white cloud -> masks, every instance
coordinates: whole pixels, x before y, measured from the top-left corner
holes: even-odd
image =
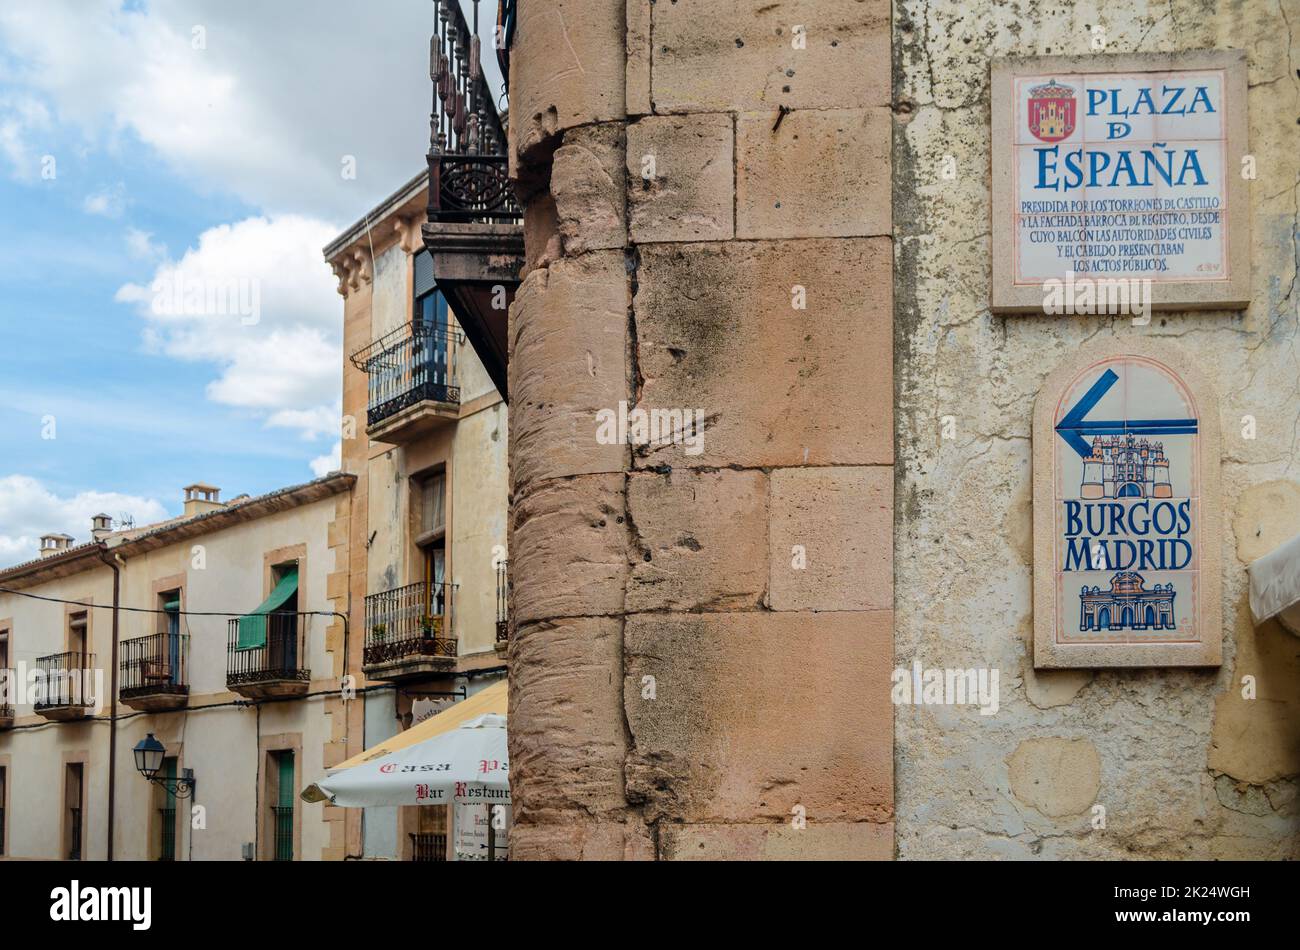
[[[34,135],[47,131],[52,126],[48,109],[41,101],[29,95],[0,94],[0,152],[10,165],[13,176],[21,181],[31,181],[39,178],[40,162],[29,139]]]
[[[167,258],[167,249],[166,245],[153,241],[151,232],[147,232],[130,226],[126,232],[125,238],[128,250],[133,258],[152,261]]]
[[[297,429],[304,439],[315,440],[323,435],[335,433],[339,430],[341,415],[341,405],[330,407],[321,406],[308,410],[281,410],[271,415],[266,422],[267,427]]]
[[[158,500],[121,494],[87,491],[68,497],[60,497],[32,477],[14,474],[0,478],[0,537],[0,567],[31,560],[38,556],[39,536],[51,533],[63,533],[73,536],[78,544],[90,540],[91,516],[102,512],[116,518],[129,513],[137,527],[167,519],[168,513]]]
[[[341,469],[341,441],[337,441],[329,454],[317,457],[309,463],[312,471],[316,477],[322,477],[330,473]]]
[[[295,428],[311,439],[336,428],[341,384],[341,305],[335,290],[336,283],[321,256],[321,248],[333,234],[332,226],[313,219],[287,215],[269,218],[257,217],[207,230],[179,261],[166,260],[158,266],[150,285],[125,284],[116,292],[117,301],[134,304],[147,323],[146,340],[155,351],[186,361],[212,363],[220,370],[206,390],[215,402],[265,413],[269,425]]]
[[[126,192],[125,185],[120,182],[112,186],[106,186],[86,196],[83,202],[83,210],[88,214],[111,218],[119,218],[126,208]]]
[[[122,0],[43,0],[38,4],[0,3],[0,45],[7,53],[8,78],[49,101],[58,117],[92,141],[112,141],[127,131],[152,147],[180,173],[210,186],[224,188],[267,211],[298,211],[350,222],[420,169],[428,143],[429,86],[427,55],[434,14],[428,0],[321,0],[311,3],[230,3],[225,0],[152,0],[144,11],[123,8]],[[496,76],[488,16],[480,17],[488,76]],[[356,156],[357,180],[342,179],[342,159]],[[196,48],[195,26],[202,27],[202,48]],[[369,61],[376,68],[339,68]]]

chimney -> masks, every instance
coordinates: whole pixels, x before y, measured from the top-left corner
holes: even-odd
[[[202,483],[197,483],[184,487],[184,516],[188,518],[226,507],[219,501],[220,488]]]
[[[65,534],[48,534],[41,537],[39,553],[41,558],[45,558],[59,554],[69,549],[71,543],[74,539],[70,536]]]
[[[98,541],[102,540],[113,532],[111,516],[101,513],[96,515],[92,516],[92,527],[91,534],[93,539]]]

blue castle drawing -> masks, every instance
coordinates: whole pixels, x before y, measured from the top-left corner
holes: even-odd
[[[1099,586],[1081,587],[1080,630],[1176,630],[1173,608],[1176,592],[1172,582],[1165,585],[1156,584],[1153,589],[1147,590],[1142,576],[1134,571],[1117,572],[1111,579],[1110,591],[1103,591]]]

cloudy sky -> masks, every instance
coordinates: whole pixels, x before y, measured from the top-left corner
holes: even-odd
[[[336,465],[341,369],[342,302],[320,249],[419,170],[428,143],[430,0],[3,0],[0,20],[0,566],[31,558],[40,534],[59,530],[85,541],[92,513],[131,514],[138,524],[180,512],[181,486],[201,480],[221,486],[225,497],[266,491],[324,474]],[[483,21],[494,15],[495,4],[484,3]]]

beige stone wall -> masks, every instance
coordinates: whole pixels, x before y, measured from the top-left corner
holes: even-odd
[[[1297,857],[1296,775],[1300,772],[1300,670],[1297,642],[1273,623],[1251,626],[1245,565],[1300,529],[1300,398],[1297,394],[1297,207],[1300,9],[1293,0],[1251,0],[1227,5],[1185,0],[1083,3],[899,0],[894,6],[894,192],[898,472],[895,534],[896,652],[899,666],[999,668],[1001,675],[1000,711],[983,717],[975,707],[899,707],[896,719],[897,847],[903,858]],[[1146,328],[1110,317],[991,316],[989,312],[990,56],[1009,54],[1087,54],[1098,24],[1112,53],[1232,47],[1249,51],[1250,147],[1259,175],[1251,184],[1252,303],[1246,312],[1157,313]],[[1222,568],[1224,663],[1220,670],[1068,671],[1035,673],[1032,667],[1031,425],[1033,400],[1047,375],[1088,339],[1173,340],[1218,386],[1224,439]],[[1256,677],[1257,699],[1242,699],[1244,676]],[[1257,420],[1257,439],[1240,437],[1247,414]],[[957,160],[956,180],[941,178],[946,155]],[[944,416],[954,416],[955,439],[942,438]],[[1105,828],[1093,827],[1096,805],[1105,808]]]
[[[733,0],[533,0],[522,4],[512,62],[511,157],[525,201],[527,272],[511,310],[510,413],[514,610],[511,655],[512,858],[892,857],[892,555],[893,465],[889,65],[889,3],[799,0],[778,4]],[[633,407],[700,410],[706,418],[703,449],[598,443],[597,412],[616,412],[621,401]]]

